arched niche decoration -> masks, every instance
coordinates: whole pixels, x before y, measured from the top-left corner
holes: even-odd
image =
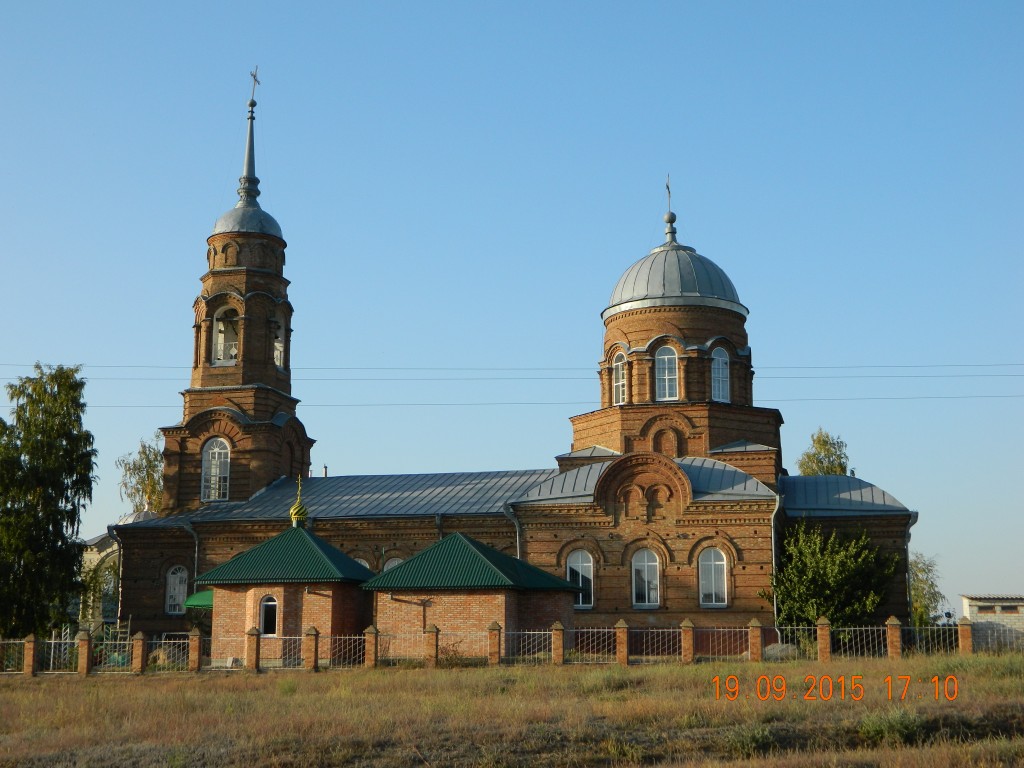
[[[653,452],[673,458],[680,458],[695,453],[691,449],[691,438],[696,438],[696,430],[689,418],[682,414],[661,414],[653,417],[643,424],[638,433],[639,438],[647,441]]]
[[[233,451],[244,440],[245,436],[240,426],[240,422],[249,421],[246,417],[233,409],[215,409],[201,412],[197,414],[184,425],[190,435],[191,440],[197,441],[197,446],[201,448],[202,444],[212,437],[221,437],[227,440]]]
[[[684,338],[678,328],[666,322],[662,322],[656,326],[655,333],[640,349],[647,352],[652,353],[658,348],[662,346],[668,346],[675,350],[678,357],[684,356],[687,346]]]
[[[666,564],[677,562],[674,553],[662,537],[650,531],[647,536],[634,539],[625,544],[621,554],[619,565],[627,567],[631,565],[633,556],[640,550],[647,549],[653,551],[658,557],[663,570]]]
[[[594,501],[608,510],[623,510],[624,497],[635,489],[641,492],[640,501],[645,508],[636,512],[629,508],[626,513],[631,516],[648,514],[646,508],[650,501],[648,494],[649,490],[656,487],[664,488],[665,501],[663,514],[667,515],[672,511],[681,512],[692,500],[693,494],[689,479],[682,470],[672,459],[653,452],[640,452],[625,455],[611,462],[599,478],[595,488]]]
[[[583,536],[566,542],[558,551],[556,557],[556,566],[564,571],[566,563],[566,559],[571,552],[577,550],[584,550],[588,552],[594,560],[595,567],[600,566],[605,564],[606,558],[599,542],[594,537],[588,536]]]
[[[720,533],[712,536],[704,536],[693,541],[686,554],[686,564],[691,567],[696,567],[700,553],[709,548],[716,548],[722,551],[727,559],[726,568],[730,569],[738,563],[743,561],[742,552],[732,539]]]

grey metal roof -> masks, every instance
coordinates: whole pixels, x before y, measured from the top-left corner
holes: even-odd
[[[557,469],[427,474],[342,476],[322,478],[311,477],[303,480],[302,498],[311,519],[344,519],[378,517],[410,517],[444,515],[502,515],[504,504],[533,486],[557,474]],[[290,508],[296,497],[296,483],[294,479],[282,478],[246,501],[212,503],[193,513],[144,521],[131,526],[162,527],[217,521],[278,519],[287,521]]]
[[[777,451],[778,449],[763,444],[755,443],[744,440],[729,443],[710,450],[709,453],[713,454],[728,453],[759,452],[768,451]]]
[[[910,510],[884,490],[859,478],[842,475],[825,475],[821,476],[784,476],[780,478],[779,489],[784,498],[783,505],[788,513],[806,517],[831,517],[862,514],[908,514]]]
[[[772,490],[750,475],[730,465],[709,458],[688,457],[674,460],[688,477],[696,501],[722,501],[742,499],[768,499],[776,497]],[[542,482],[514,500],[515,504],[571,502],[582,503],[593,500],[593,496],[598,480],[612,461],[586,465],[570,470]]]
[[[670,241],[654,249],[648,255],[631,266],[620,278],[611,295],[608,308],[602,313],[603,320],[625,310],[657,306],[714,306],[732,310],[746,316],[749,310],[742,304],[732,282],[722,269],[709,259],[699,254],[692,248]]]
[[[990,600],[1013,601],[1024,601],[1024,595],[1002,594],[994,594],[987,593],[983,594],[960,594],[961,597],[971,600]]]
[[[602,457],[616,457],[621,455],[620,452],[601,446],[594,446],[577,450],[562,454],[555,458],[579,458]]]

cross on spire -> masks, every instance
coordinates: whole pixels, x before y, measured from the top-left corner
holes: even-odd
[[[250,72],[250,76],[252,77],[253,83],[252,87],[251,100],[254,100],[256,86],[261,84],[257,76],[258,74],[258,64],[254,70]]]

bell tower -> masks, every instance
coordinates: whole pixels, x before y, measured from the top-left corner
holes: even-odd
[[[312,443],[296,414],[297,399],[291,396],[290,352],[292,308],[287,295],[288,280],[283,276],[286,246],[279,223],[259,205],[259,180],[256,175],[254,137],[256,71],[253,75],[253,96],[248,103],[247,133],[238,204],[218,219],[207,242],[207,269],[201,278],[202,291],[193,306],[195,316],[191,383],[183,393],[184,409],[181,424],[161,429],[165,438],[163,515],[193,509],[205,503],[245,499],[283,475],[294,477],[308,471]]]

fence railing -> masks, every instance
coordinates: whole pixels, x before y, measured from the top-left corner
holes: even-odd
[[[884,626],[834,627],[822,619],[815,627],[763,627],[755,620],[745,627],[695,627],[687,620],[678,627],[631,628],[622,620],[614,627],[566,629],[558,622],[551,629],[505,631],[496,624],[481,632],[446,632],[432,625],[424,632],[380,633],[373,626],[360,635],[320,637],[314,628],[301,637],[266,636],[253,629],[244,636],[200,637],[198,632],[147,640],[140,632],[130,639],[121,634],[80,632],[76,638],[0,640],[0,674],[37,673],[141,673],[252,669],[331,669],[401,665],[446,667],[503,664],[615,664],[685,663],[721,661],[782,662],[937,655],[1024,652],[1024,632],[1002,623],[961,621],[958,625],[904,627],[893,617]]]

